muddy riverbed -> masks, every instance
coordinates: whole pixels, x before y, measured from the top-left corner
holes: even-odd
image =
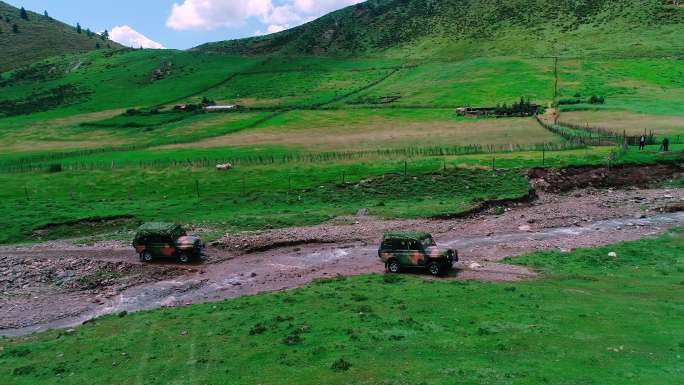
[[[377,243],[386,230],[422,230],[431,232],[442,247],[458,248],[461,258],[457,270],[444,279],[503,281],[534,278],[536,273],[525,268],[498,263],[503,258],[540,250],[559,250],[567,252],[580,247],[589,247],[657,235],[675,226],[684,226],[684,189],[644,189],[628,188],[619,190],[587,188],[568,192],[540,192],[535,201],[494,208],[467,218],[443,220],[384,220],[360,215],[329,224],[248,234],[227,235],[209,248],[210,257],[207,263],[182,266],[166,261],[143,266],[128,245],[112,242],[80,247],[65,241],[27,246],[0,246],[0,335],[21,335],[50,328],[71,327],[103,314],[192,304],[302,286],[318,278],[383,272],[384,268],[377,258]]]

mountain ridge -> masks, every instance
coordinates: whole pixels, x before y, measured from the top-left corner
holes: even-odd
[[[683,39],[676,32],[684,29],[684,9],[671,0],[511,0],[370,0],[331,13],[311,22],[276,34],[236,40],[207,43],[194,48],[194,50],[245,55],[290,55],[452,57],[507,55],[512,52],[534,56],[566,54],[572,55],[618,53],[632,53],[636,56],[657,53],[684,53]]]
[[[85,29],[78,33],[76,28],[45,15],[26,10],[27,19],[22,18],[20,9],[0,0],[0,53],[0,73],[39,61],[57,55],[87,52],[97,49],[98,44],[103,48],[123,48],[119,44],[107,39],[103,40],[99,35],[95,34],[88,35]],[[16,33],[13,27],[17,26]]]

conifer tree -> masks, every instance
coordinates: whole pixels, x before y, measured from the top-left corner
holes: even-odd
[[[18,32],[19,34],[19,28],[17,24],[14,24],[12,28],[13,29],[13,33],[17,34]]]
[[[24,7],[22,7],[20,11],[20,17],[25,20],[28,20],[28,14]]]
[[[80,24],[81,23],[77,23],[76,29],[77,33],[81,34],[82,32],[82,28]]]

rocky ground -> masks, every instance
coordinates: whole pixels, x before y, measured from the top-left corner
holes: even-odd
[[[514,280],[533,278],[535,273],[525,268],[498,263],[503,258],[539,250],[569,251],[579,247],[590,247],[657,235],[672,227],[684,225],[684,189],[645,189],[629,187],[621,189],[596,189],[592,187],[564,192],[543,188],[544,181],[534,180],[539,195],[534,201],[493,208],[469,217],[445,220],[384,220],[361,215],[317,226],[276,230],[256,233],[228,234],[210,247],[207,263],[182,266],[169,261],[143,265],[127,244],[109,242],[88,246],[77,246],[65,241],[26,246],[0,246],[0,334],[17,335],[47,328],[72,326],[102,314],[202,302],[300,286],[318,278],[382,272],[383,268],[377,257],[377,245],[384,232],[394,230],[421,230],[431,232],[440,245],[459,249],[461,257],[457,270],[445,279]]]

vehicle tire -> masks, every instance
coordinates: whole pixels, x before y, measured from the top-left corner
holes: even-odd
[[[399,273],[400,269],[400,266],[397,260],[393,259],[387,262],[386,267],[388,272],[394,274]]]
[[[185,264],[189,263],[191,259],[190,255],[189,255],[185,253],[181,253],[178,258],[179,262]]]
[[[433,261],[428,264],[428,269],[433,276],[439,276],[442,272],[442,268],[439,262]]]
[[[146,263],[150,263],[153,259],[153,258],[152,254],[148,251],[144,251],[144,252],[140,254],[140,261]]]

